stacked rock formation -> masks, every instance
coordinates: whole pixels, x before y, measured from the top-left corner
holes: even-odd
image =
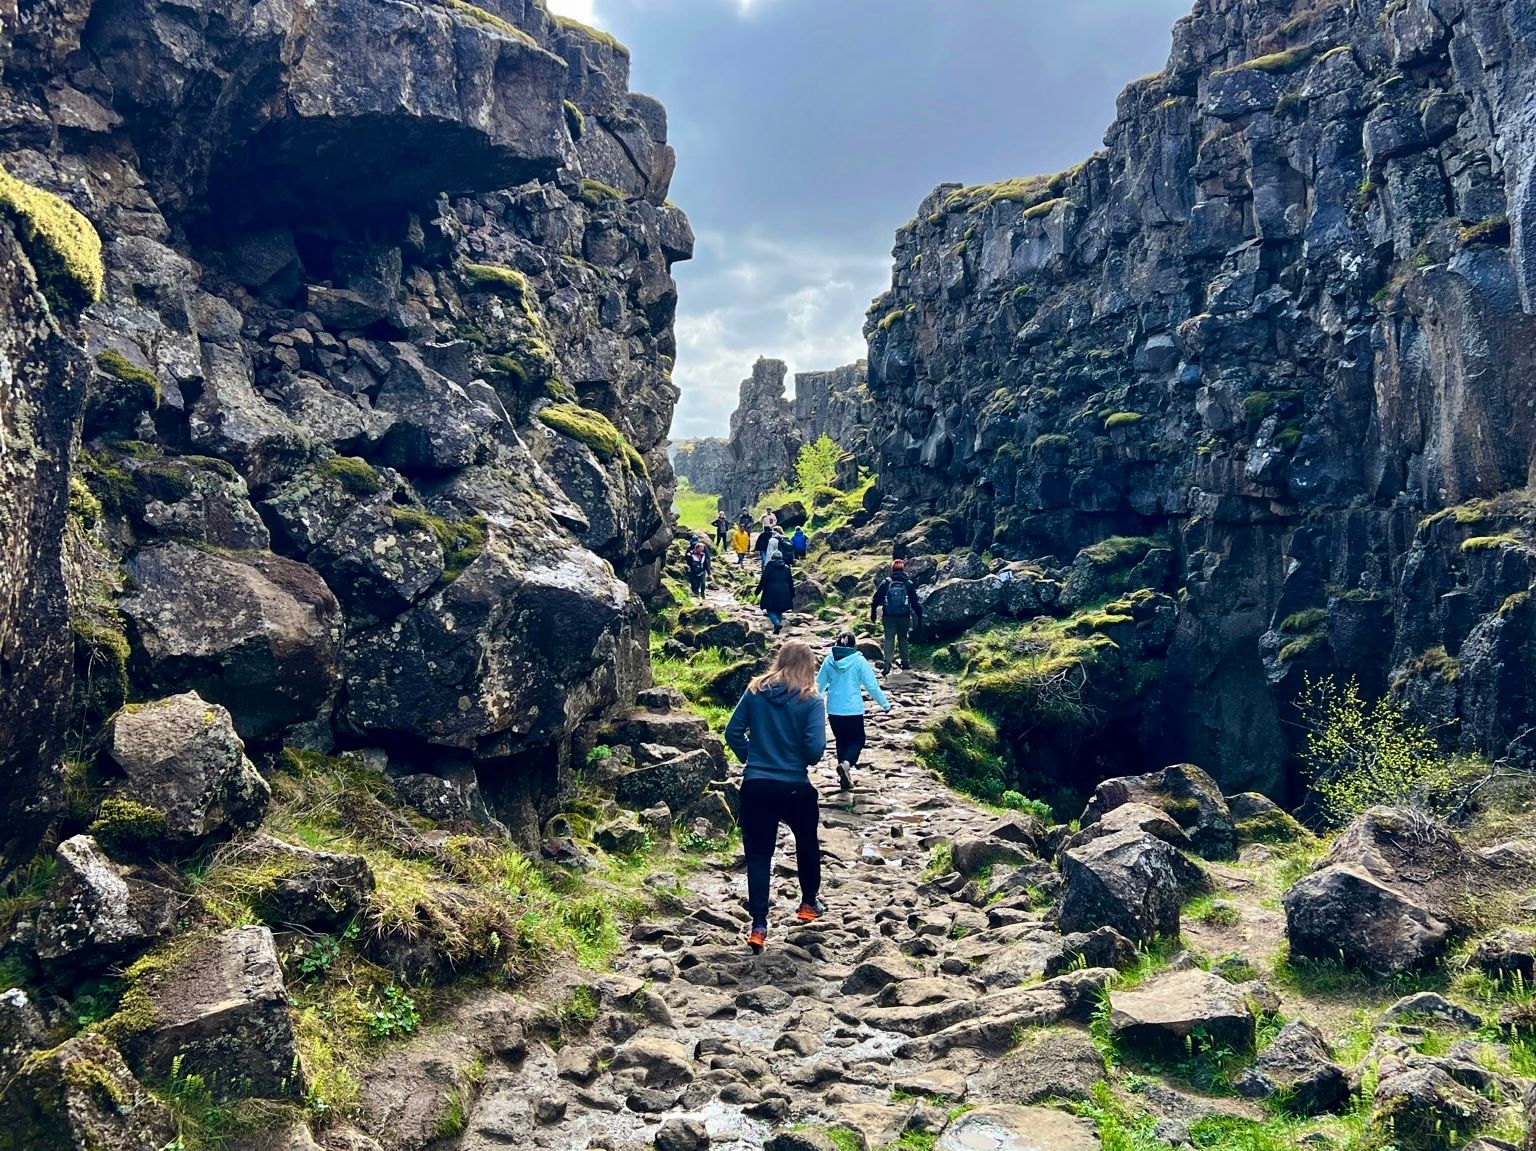
[[[687,218],[665,200],[674,161],[661,106],[627,90],[628,52],[607,36],[548,14],[536,0],[384,4],[339,0],[270,13],[200,0],[169,24],[157,3],[83,5],[44,0],[3,37],[5,174],[0,176],[0,417],[0,504],[8,539],[0,565],[0,747],[9,858],[24,858],[54,813],[63,727],[79,745],[121,702],[191,691],[228,710],[248,747],[381,747],[398,766],[476,772],[500,811],[529,828],[541,795],[557,786],[574,727],[648,683],[643,598],[657,586],[673,482],[664,444],[677,391],[669,381],[676,291],[668,269],[693,248]]]

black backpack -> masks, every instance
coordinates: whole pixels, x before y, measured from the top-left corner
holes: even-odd
[[[884,609],[887,617],[904,617],[911,614],[911,588],[905,579],[893,579],[888,583],[884,604]]]

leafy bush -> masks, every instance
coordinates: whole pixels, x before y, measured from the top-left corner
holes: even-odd
[[[1341,685],[1333,677],[1307,678],[1297,705],[1306,733],[1301,758],[1303,771],[1329,818],[1343,823],[1370,806],[1420,799],[1446,787],[1450,783],[1452,762],[1425,727],[1408,719],[1399,703],[1387,696],[1367,704],[1355,679]]]
[[[999,801],[1004,808],[1029,813],[1048,826],[1055,823],[1054,813],[1050,805],[1040,800],[1029,798],[1014,790],[1004,790]]]
[[[796,476],[801,491],[811,493],[823,488],[832,487],[836,478],[837,466],[843,455],[843,449],[825,434],[817,440],[802,447],[796,461]]]
[[[414,999],[403,989],[393,984],[385,988],[366,1018],[367,1031],[375,1040],[413,1034],[421,1022]]]

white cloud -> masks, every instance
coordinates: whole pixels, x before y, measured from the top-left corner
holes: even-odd
[[[786,360],[791,372],[830,369],[866,355],[861,326],[870,301],[889,285],[890,259],[835,252],[807,242],[770,240],[758,235],[729,238],[708,232],[699,234],[695,261],[676,268],[681,299],[677,322],[678,356],[673,378],[683,392],[671,431],[674,439],[726,434],[740,385],[759,355]]]
[[[569,17],[590,25],[597,25],[598,21],[595,9],[595,0],[546,0],[546,6],[550,12]]]

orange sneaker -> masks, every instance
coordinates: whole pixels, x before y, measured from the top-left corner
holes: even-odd
[[[748,947],[755,954],[760,954],[765,950],[767,931],[766,926],[753,925],[747,938]]]
[[[827,908],[823,901],[818,897],[811,903],[802,903],[795,916],[800,922],[807,923],[814,922],[826,913]]]

